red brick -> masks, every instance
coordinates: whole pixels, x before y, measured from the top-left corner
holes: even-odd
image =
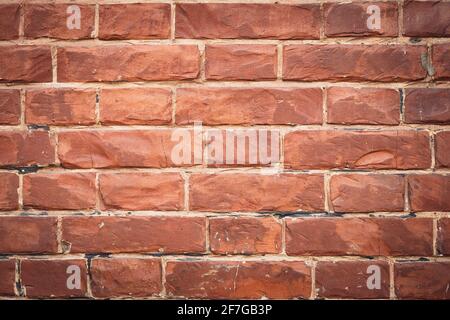
[[[9,125],[16,125],[20,123],[20,90],[7,90],[0,90],[0,124]]]
[[[310,255],[314,256],[331,255],[385,256],[406,256],[433,255],[433,224],[432,219],[420,218],[403,219],[399,218],[320,218],[295,218],[286,220],[286,251],[288,255]]]
[[[230,4],[208,3],[181,3],[176,5],[176,38],[207,38],[211,39],[220,38],[225,39],[240,38],[255,39],[262,38],[285,39],[318,39],[320,35],[320,9],[318,5],[295,5],[273,4]]]
[[[26,166],[35,165],[46,166],[55,162],[54,141],[53,137],[49,136],[49,133],[44,131],[13,131],[0,131],[0,166]]]
[[[358,89],[347,87],[333,87],[327,90],[327,113],[328,123],[337,124],[376,124],[395,125],[399,123],[400,117],[400,96],[397,90],[390,89],[364,88]]]
[[[91,209],[95,208],[96,197],[95,186],[95,173],[54,173],[44,174],[38,173],[23,176],[23,197],[24,207],[29,208],[48,210],[74,210]]]
[[[319,175],[305,175],[289,174],[269,175],[247,174],[195,174],[190,177],[190,210],[223,212],[236,211],[319,211],[324,209],[323,196],[323,177]]]
[[[55,125],[89,125],[95,123],[95,113],[96,95],[95,90],[82,90],[70,88],[71,89],[44,89],[30,90],[26,92],[25,111],[26,123],[32,124]]]
[[[326,36],[335,36],[340,37],[353,36],[374,36],[393,37],[398,35],[398,27],[397,23],[398,17],[398,7],[397,3],[367,2],[363,2],[361,3],[331,3],[325,4],[324,10],[325,28],[325,32]],[[380,10],[380,14],[381,22],[380,29],[369,29],[367,25],[369,18],[372,14],[370,10],[368,14],[369,6],[376,5]]]
[[[180,174],[176,173],[118,173],[114,174],[101,174],[99,180],[99,187],[102,209],[113,210],[179,210],[183,208],[184,196],[184,181]]]
[[[197,78],[199,71],[199,51],[197,46],[187,45],[124,45],[122,46],[116,45],[114,46],[82,47],[67,47],[58,49],[58,80],[62,82],[85,82],[106,81],[110,82],[123,81],[155,81],[193,79]],[[110,67],[112,62],[114,62],[114,68]]]
[[[275,299],[309,298],[311,291],[311,280],[310,269],[303,262],[295,261],[222,261],[168,261],[166,269],[166,289],[169,296],[189,298],[230,299],[257,299],[265,297]]]
[[[446,300],[450,299],[449,283],[450,281],[450,263],[446,262],[401,262],[395,264],[394,268],[395,276],[395,292],[397,297],[401,299],[446,299]]]
[[[21,254],[28,253],[57,253],[57,221],[55,217],[24,217],[2,216],[0,219],[0,251],[2,254],[13,253]]]
[[[384,45],[288,45],[284,47],[283,70],[283,79],[288,80],[313,81],[325,81],[329,80],[342,81],[369,81],[386,82],[409,81],[424,79],[427,73],[421,64],[421,57],[426,56],[426,48],[422,46]]]
[[[159,259],[147,258],[115,258],[111,259],[99,258],[94,258],[91,263],[92,289],[93,296],[102,298],[121,297],[143,297],[158,295],[162,290],[161,277],[161,264]]]
[[[411,210],[416,212],[425,211],[450,211],[450,198],[448,192],[450,189],[450,176],[446,175],[430,174],[428,175],[412,175],[408,177],[409,191]]]
[[[26,4],[24,7],[24,36],[27,38],[40,38],[44,37],[62,39],[87,39],[93,37],[94,27],[95,5],[87,5],[75,4],[80,10],[80,29],[68,29],[68,20],[72,15],[72,11],[68,11],[71,4]]]
[[[196,217],[156,217],[134,216],[125,217],[111,216],[99,216],[95,217],[63,217],[62,228],[62,240],[68,246],[71,253],[119,253],[134,252],[165,253],[201,253],[205,251],[205,242],[206,224],[204,218]]]
[[[15,272],[16,266],[15,268],[16,261],[14,260],[0,260],[0,296],[12,296],[16,295],[14,289],[16,280],[15,279]]]
[[[80,131],[60,132],[58,138],[59,143],[58,152],[60,161],[64,167],[73,168],[102,168],[125,167],[150,167],[161,168],[165,167],[176,166],[171,157],[172,149],[180,142],[171,140],[173,131],[169,130],[140,130],[112,131],[106,130],[104,131]],[[191,163],[185,165],[190,165],[194,163],[193,157],[191,157]]]
[[[100,120],[103,124],[112,125],[150,124],[157,125],[167,124],[171,123],[172,117],[172,106],[171,91],[167,89],[147,88],[127,88],[125,89],[102,89],[100,99]]]
[[[182,88],[177,90],[176,123],[182,125],[200,121],[206,125],[214,125],[229,124],[233,125],[276,124],[322,124],[322,93],[321,89],[286,88]]]
[[[0,7],[0,40],[10,40],[17,39],[19,36],[20,11],[20,4],[2,4]]]
[[[50,48],[48,47],[34,46],[0,46],[0,82],[52,82],[52,62]]]
[[[228,218],[213,218],[209,220],[209,230],[211,251],[215,254],[261,254],[280,253],[281,249],[281,236],[282,228],[280,222],[271,217],[255,218],[257,217],[230,217]]]
[[[291,169],[326,169],[337,168],[360,169],[410,169],[429,168],[431,164],[431,154],[429,144],[429,134],[424,131],[414,131],[410,130],[398,131],[343,131],[322,130],[318,131],[297,131],[289,133],[285,136],[284,148],[285,152],[285,167]]]
[[[425,123],[446,124],[450,124],[450,109],[449,105],[450,97],[450,89],[444,88],[419,88],[415,89],[406,89],[405,106],[405,123]]]
[[[438,235],[437,244],[438,252],[441,254],[446,255],[450,255],[450,218],[443,218],[438,220]]]
[[[450,166],[450,131],[443,131],[445,132],[440,132],[436,134],[435,138],[436,150],[436,163],[437,167],[445,168],[449,168]]]
[[[21,260],[21,273],[22,285],[25,291],[27,297],[34,298],[49,298],[87,297],[87,272],[86,261],[82,259],[38,260]],[[79,268],[80,272],[80,289],[69,289],[67,285],[70,277],[77,274],[68,268],[71,266],[75,266]]]
[[[450,44],[441,44],[439,45],[434,45],[432,51],[432,64],[435,71],[434,78],[438,80],[450,80]]]
[[[316,267],[316,288],[318,297],[332,298],[357,299],[389,299],[389,285],[390,281],[389,274],[389,266],[387,262],[378,260],[371,260],[369,261],[319,261]],[[368,278],[374,274],[370,267],[371,266],[379,267],[380,273],[380,289],[369,289],[368,285]]]
[[[277,48],[273,45],[206,45],[206,61],[205,68],[206,78],[212,80],[271,80],[276,79],[277,65]]]
[[[420,1],[408,1],[404,4],[403,11],[403,34],[407,36],[420,37],[446,37],[450,36],[450,29],[448,23],[450,20],[450,3],[441,1],[428,1],[424,2]]]
[[[335,175],[331,177],[330,184],[330,199],[332,209],[336,212],[387,212],[391,211],[395,212],[404,210],[404,197],[405,185],[404,178],[399,175],[379,175],[373,174],[369,175],[355,174],[346,174],[344,175]]]
[[[100,5],[99,16],[99,38],[107,40],[118,39],[161,39],[170,37],[170,19],[171,11],[170,4],[149,4],[138,3],[134,4]]]
[[[17,174],[11,173],[0,173],[0,211],[7,210],[16,210],[19,208],[18,203],[18,198],[19,178]]]

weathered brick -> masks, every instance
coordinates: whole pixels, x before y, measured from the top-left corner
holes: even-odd
[[[26,123],[31,124],[54,125],[89,125],[95,123],[95,111],[96,95],[95,90],[69,89],[44,89],[30,90],[26,92],[25,105],[25,113]]]
[[[392,256],[433,255],[433,224],[432,219],[422,218],[405,219],[399,218],[320,218],[294,218],[286,220],[286,251],[288,255],[348,255],[371,256]]]
[[[41,260],[33,259],[31,260],[21,260],[21,273],[22,285],[27,297],[34,298],[52,298],[87,297],[87,272],[86,261],[82,259],[77,259]],[[78,274],[72,268],[78,268],[80,277],[80,288],[69,289],[68,284],[74,284],[69,277]]]
[[[0,4],[0,40],[10,40],[17,39],[19,36],[20,11],[20,4]]]
[[[99,180],[99,187],[102,209],[111,210],[179,210],[183,208],[184,194],[183,190],[184,186],[184,181],[180,174],[176,173],[118,173],[114,174],[101,174]]]
[[[407,36],[420,37],[446,37],[450,36],[450,30],[448,22],[450,21],[450,3],[442,1],[408,1],[404,4],[403,11],[403,34]]]
[[[74,210],[91,209],[95,208],[96,197],[95,186],[95,173],[54,173],[44,174],[38,173],[34,174],[25,175],[23,179],[23,201],[24,207],[29,208],[49,210]]]
[[[190,210],[223,212],[236,211],[319,211],[324,209],[323,196],[323,177],[319,175],[305,175],[289,174],[269,175],[247,174],[195,174],[190,177]]]
[[[0,82],[52,82],[52,62],[50,48],[42,46],[19,46],[0,46]]]
[[[330,180],[330,197],[332,209],[336,212],[375,212],[404,211],[404,199],[405,183],[403,177],[399,175],[378,175],[346,174],[344,175],[333,175]]]
[[[400,96],[397,90],[390,89],[364,88],[358,89],[347,87],[332,87],[327,90],[327,119],[328,123],[337,124],[376,124],[395,125],[399,123],[400,119]]]
[[[255,39],[262,38],[285,39],[318,39],[320,35],[320,9],[317,4],[311,5],[258,4],[236,4],[214,3],[179,3],[176,7],[176,38],[207,38],[211,39],[220,38],[228,39],[239,38]]]
[[[333,298],[356,299],[389,299],[389,285],[390,281],[389,274],[389,266],[387,262],[378,260],[371,260],[369,261],[319,261],[316,267],[316,288],[318,297]],[[380,273],[380,288],[375,288],[369,289],[368,285],[373,283],[368,280],[371,275],[375,273],[370,269],[379,267]]]
[[[430,174],[428,175],[412,175],[408,177],[409,194],[410,196],[411,210],[416,212],[425,211],[450,211],[450,198],[447,193],[450,189],[450,176],[446,175]]]
[[[128,88],[124,89],[102,89],[100,96],[100,120],[102,124],[113,125],[151,124],[157,125],[170,124],[172,117],[172,106],[171,91],[167,89],[149,88]]]
[[[15,294],[14,289],[16,280],[15,277],[16,261],[14,260],[0,260],[0,296],[14,296]]]
[[[111,82],[124,81],[153,81],[193,79],[197,78],[199,71],[199,51],[197,46],[189,45],[116,45],[114,46],[80,47],[66,47],[58,49],[58,81],[65,82],[84,82],[107,81]],[[110,67],[112,62],[114,62],[114,67]]]
[[[77,12],[75,8],[71,8],[71,4],[26,4],[24,7],[24,36],[28,38],[42,38],[44,37],[62,39],[87,39],[93,37],[94,27],[95,5],[86,5],[76,4],[80,13],[80,26],[71,29],[67,26],[72,22],[70,18],[73,14]]]
[[[449,283],[450,281],[450,263],[446,262],[401,262],[394,265],[394,280],[396,296],[401,299],[450,299]]]
[[[288,80],[313,81],[324,81],[328,80],[339,81],[367,81],[386,82],[409,81],[424,79],[427,73],[421,64],[421,58],[426,56],[426,48],[422,46],[384,45],[286,45],[283,51],[283,79]]]
[[[405,105],[405,123],[423,123],[446,124],[450,124],[450,89],[444,88],[415,88],[406,90]]]
[[[154,217],[134,216],[124,217],[108,216],[98,217],[62,217],[62,240],[69,247],[69,251],[73,253],[116,253],[135,252],[166,253],[201,253],[205,251],[205,240],[206,224],[204,218],[196,217]]]
[[[94,297],[106,298],[115,297],[140,297],[153,296],[158,294],[162,291],[161,268],[161,264],[159,259],[149,258],[115,258],[111,259],[101,258],[96,258],[91,261],[92,291]]]
[[[57,253],[57,219],[54,217],[26,217],[2,216],[0,219],[0,253],[5,254],[10,253],[14,254],[35,253]]]
[[[310,270],[304,262],[290,261],[266,261],[168,261],[166,269],[166,288],[168,295],[173,296],[189,298],[236,299],[252,299],[265,297],[278,299],[299,298],[308,298],[311,293],[311,279]]]
[[[276,79],[277,65],[277,48],[273,45],[206,45],[206,59],[205,70],[206,78],[212,80],[272,80]]]
[[[0,173],[0,211],[9,210],[15,210],[19,208],[18,199],[19,178],[17,174],[11,173]]]
[[[209,226],[210,242],[211,251],[215,254],[261,254],[280,253],[281,249],[281,238],[282,228],[280,222],[271,217],[255,218],[257,217],[231,217],[227,218],[213,218],[209,220]]]
[[[431,164],[431,156],[429,134],[425,131],[414,131],[410,130],[396,131],[340,131],[326,130],[314,131],[297,131],[289,133],[285,136],[284,150],[285,154],[285,167],[291,169],[328,169],[337,168],[360,169],[408,169],[429,168]]]
[[[8,90],[0,90],[0,124],[9,125],[16,125],[20,123],[20,90],[12,90],[6,89]]]
[[[322,124],[322,93],[321,89],[278,88],[182,88],[177,90],[176,122],[181,125],[193,123],[198,120],[207,125],[219,125],[223,124],[240,125],[269,124]]]
[[[364,36],[374,36],[393,37],[398,35],[398,27],[397,23],[398,17],[398,7],[397,3],[375,2],[356,2],[352,3],[329,3],[324,5],[325,35],[329,37]],[[380,28],[373,28],[369,29],[368,24],[368,20],[374,11],[369,7],[374,5],[378,7],[380,12]]]
[[[438,220],[438,226],[437,245],[438,253],[445,255],[450,255],[450,218],[443,218]]]
[[[132,3],[134,4],[124,4],[100,5],[99,14],[99,38],[107,40],[116,39],[161,39],[170,37],[170,4]]]
[[[48,134],[50,133],[43,131],[0,131],[0,166],[29,166],[33,165],[46,166],[55,162],[55,153],[54,149],[55,145],[53,137]]]
[[[436,134],[435,138],[436,150],[436,163],[437,167],[445,168],[449,168],[450,166],[450,131],[444,131]]]
[[[438,45],[434,45],[432,49],[432,64],[435,71],[434,78],[438,80],[450,80],[450,44],[440,44]]]

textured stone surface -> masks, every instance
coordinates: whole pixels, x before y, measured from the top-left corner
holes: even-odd
[[[20,4],[0,4],[0,40],[8,40],[17,39],[19,36],[20,11]]]
[[[434,174],[430,174],[426,175],[412,175],[408,177],[408,181],[411,209],[413,211],[450,211],[450,199],[449,195],[450,185],[450,176],[446,175],[446,176]]]
[[[26,175],[23,180],[23,201],[26,208],[57,210],[74,210],[91,209],[95,207],[96,198],[95,191],[95,173],[82,173],[40,174],[34,174]]]
[[[177,90],[176,123],[182,125],[200,121],[205,125],[238,124],[250,125],[257,124],[322,124],[322,91],[318,89],[275,88],[182,88]]]
[[[170,4],[132,3],[134,4],[123,4],[101,5],[99,13],[99,38],[107,40],[118,39],[155,39],[168,38],[170,35]]]
[[[334,168],[365,169],[369,168],[376,169],[409,169],[428,168],[431,164],[431,156],[429,134],[425,131],[358,131],[349,131],[316,130],[312,131],[297,131],[286,134],[284,147],[285,153],[285,167],[293,169],[329,169]]]
[[[86,261],[82,259],[66,259],[64,260],[25,260],[21,261],[21,273],[22,285],[24,288],[27,297],[34,298],[56,298],[79,297],[79,298],[87,296],[87,272]],[[68,277],[74,272],[68,273],[67,271],[70,266],[75,266],[79,268],[80,272],[80,289],[69,289],[67,286]]]
[[[254,39],[263,38],[288,39],[318,39],[320,34],[320,7],[316,4],[312,5],[254,4],[198,3],[179,3],[176,8],[176,38],[250,38]]]
[[[68,246],[71,253],[97,253],[102,252],[109,253],[129,252],[178,253],[200,253],[205,251],[205,234],[206,224],[204,218],[196,217],[144,217],[140,216],[128,217],[111,217],[64,217],[62,224],[62,240]]]
[[[438,253],[445,255],[450,255],[450,218],[443,218],[438,220],[438,226],[437,247]]]
[[[422,46],[408,46],[392,45],[388,46],[360,45],[286,45],[283,52],[283,79],[288,80],[313,81],[331,80],[342,81],[364,81],[391,82],[396,81],[419,80],[425,78],[426,72],[421,63],[421,57],[426,55],[426,48]]]
[[[24,253],[39,253],[43,254],[48,253],[57,253],[57,237],[56,233],[57,221],[55,217],[12,217],[4,216],[0,218],[0,251],[2,254],[15,253],[19,254]]]
[[[438,45],[434,45],[432,51],[432,62],[435,73],[434,76],[435,79],[444,80],[450,80],[450,44],[440,44]]]
[[[188,262],[180,261],[168,261],[166,271],[166,288],[168,295],[177,297],[227,299],[256,299],[264,297],[277,299],[300,298],[308,298],[311,293],[311,281],[310,270],[303,262],[285,261],[267,261],[263,262],[251,261],[192,261]]]
[[[333,175],[330,180],[330,189],[331,207],[336,212],[375,212],[404,211],[404,197],[405,185],[404,178],[399,175],[371,175],[349,174],[343,175]]]
[[[190,177],[190,210],[223,212],[234,211],[319,211],[323,210],[323,177],[319,175],[299,175],[289,174],[271,175],[241,174],[195,174]]]
[[[333,87],[327,90],[327,118],[328,123],[337,124],[379,124],[394,125],[399,123],[400,119],[400,96],[398,91],[391,89],[363,88],[359,89],[343,87]]]
[[[358,36],[379,36],[392,37],[397,36],[398,32],[397,19],[398,21],[398,8],[397,3],[367,2],[355,3],[329,3],[324,5],[325,31],[325,35],[333,37]],[[367,21],[371,15],[370,10],[368,14],[369,6],[376,5],[380,10],[380,17],[381,21],[380,25],[380,29],[369,29],[367,25]]]
[[[449,282],[450,284],[450,263],[446,262],[401,262],[394,265],[395,289],[396,296],[401,299],[450,299]]]
[[[95,90],[85,89],[87,90],[71,89],[42,89],[30,90],[26,92],[25,109],[26,110],[25,117],[27,124],[58,125],[89,125],[95,123],[95,107],[96,95]]]
[[[15,284],[15,272],[16,266],[15,268],[16,261],[14,260],[0,260],[0,296],[14,296],[15,294],[14,290]]]
[[[206,45],[206,59],[205,70],[206,78],[212,80],[272,80],[276,78],[277,66],[277,50],[275,45],[244,45]]]
[[[406,89],[405,106],[405,122],[410,123],[422,123],[445,124],[450,124],[450,89],[446,88],[419,88],[415,89]]]
[[[319,261],[316,267],[316,288],[318,297],[331,298],[337,298],[378,299],[389,299],[389,266],[387,262],[378,260],[371,260],[369,261]],[[369,289],[367,285],[368,279],[374,272],[367,268],[371,266],[379,267],[380,273],[380,288]]]
[[[437,167],[445,168],[449,168],[450,166],[450,131],[444,131],[436,134],[435,138],[436,150],[436,163]]]
[[[403,34],[407,36],[422,37],[446,37],[450,36],[450,3],[442,1],[408,1],[404,3],[403,12]]]
[[[99,189],[102,209],[111,210],[180,210],[183,208],[184,194],[184,181],[180,174],[176,173],[161,173],[157,174],[149,173],[117,173],[115,174],[101,174],[99,180]]]
[[[18,198],[19,178],[17,174],[11,173],[0,173],[0,211],[9,210],[15,210],[19,208],[18,202]]]
[[[102,89],[100,96],[100,120],[102,124],[111,125],[155,124],[156,125],[169,124],[172,118],[172,105],[171,92],[169,89],[145,88],[135,88],[119,89]]]
[[[347,255],[380,256],[407,256],[432,255],[433,251],[432,241],[433,235],[433,223],[431,219],[421,218],[412,219],[390,218],[299,218],[297,219],[288,219],[286,226],[286,251],[288,255]]]
[[[228,218],[214,218],[209,220],[209,229],[210,237],[209,242],[211,247],[211,251],[216,254],[255,254],[278,253],[281,251],[281,239],[282,227],[280,222],[270,217],[265,218],[243,217],[232,217]]]
[[[20,90],[11,90],[7,89],[5,90],[0,90],[0,124],[10,125],[14,125],[19,124],[20,120]]]
[[[161,264],[159,259],[145,258],[116,258],[110,259],[96,258],[91,261],[92,289],[93,297],[125,297],[129,296],[138,297],[152,296],[160,293],[162,289],[161,280]]]
[[[197,46],[189,45],[135,45],[131,46],[121,45],[113,46],[81,47],[66,47],[58,49],[58,80],[62,82],[127,81],[155,81],[191,79],[197,78],[199,71],[199,51]],[[110,67],[110,61],[114,61],[114,68]],[[3,64],[0,59],[0,66]]]

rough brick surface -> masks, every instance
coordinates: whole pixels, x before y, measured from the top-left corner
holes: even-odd
[[[439,167],[445,168],[449,168],[450,166],[450,131],[444,131],[438,133],[435,138],[436,148],[436,165]]]
[[[15,274],[16,264],[15,260],[0,260],[0,296],[14,296],[15,294],[14,290],[15,282]]]
[[[418,37],[450,37],[450,31],[449,22],[450,18],[450,3],[441,1],[429,1],[425,2],[417,1],[409,1],[404,4],[403,23],[404,35]]]
[[[0,211],[9,210],[13,210],[18,209],[19,205],[18,200],[19,176],[13,173],[0,173]]]
[[[420,88],[416,89],[406,89],[405,106],[405,121],[408,123],[425,123],[446,124],[450,124],[450,89],[430,88]]]
[[[17,39],[19,36],[20,12],[20,4],[2,4],[0,7],[0,40],[8,40]]]
[[[438,251],[442,254],[446,255],[450,255],[450,219],[448,218],[444,218],[439,220],[438,225]]]
[[[5,89],[7,90],[0,90],[0,124],[7,125],[15,125],[19,124],[20,120],[20,94],[19,90],[11,90]]]
[[[411,206],[412,211],[450,211],[450,199],[448,196],[448,190],[450,190],[450,175],[437,175],[430,174],[426,175],[412,175],[408,177],[408,184]]]
[[[434,77],[440,80],[450,80],[450,44],[440,44],[433,47],[432,58],[433,67],[435,72]]]

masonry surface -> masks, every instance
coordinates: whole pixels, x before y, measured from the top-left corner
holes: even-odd
[[[0,0],[0,297],[7,299],[48,298],[231,298],[322,299],[327,298],[372,299],[450,299],[450,1],[442,1],[276,1],[129,1],[86,0],[72,1],[28,1]],[[268,168],[261,164],[211,164],[206,156],[191,164],[176,164],[169,155],[175,144],[170,135],[179,128],[193,130],[195,121],[201,121],[204,129],[269,129],[279,132],[280,160]],[[73,289],[66,286],[69,265],[80,268],[80,287]],[[380,28],[370,29],[367,23],[369,4],[380,8]],[[80,9],[80,28],[68,29],[68,7],[75,5]],[[368,267],[376,265],[380,271],[380,288],[367,287]],[[204,133],[201,138],[206,146],[210,142]]]

